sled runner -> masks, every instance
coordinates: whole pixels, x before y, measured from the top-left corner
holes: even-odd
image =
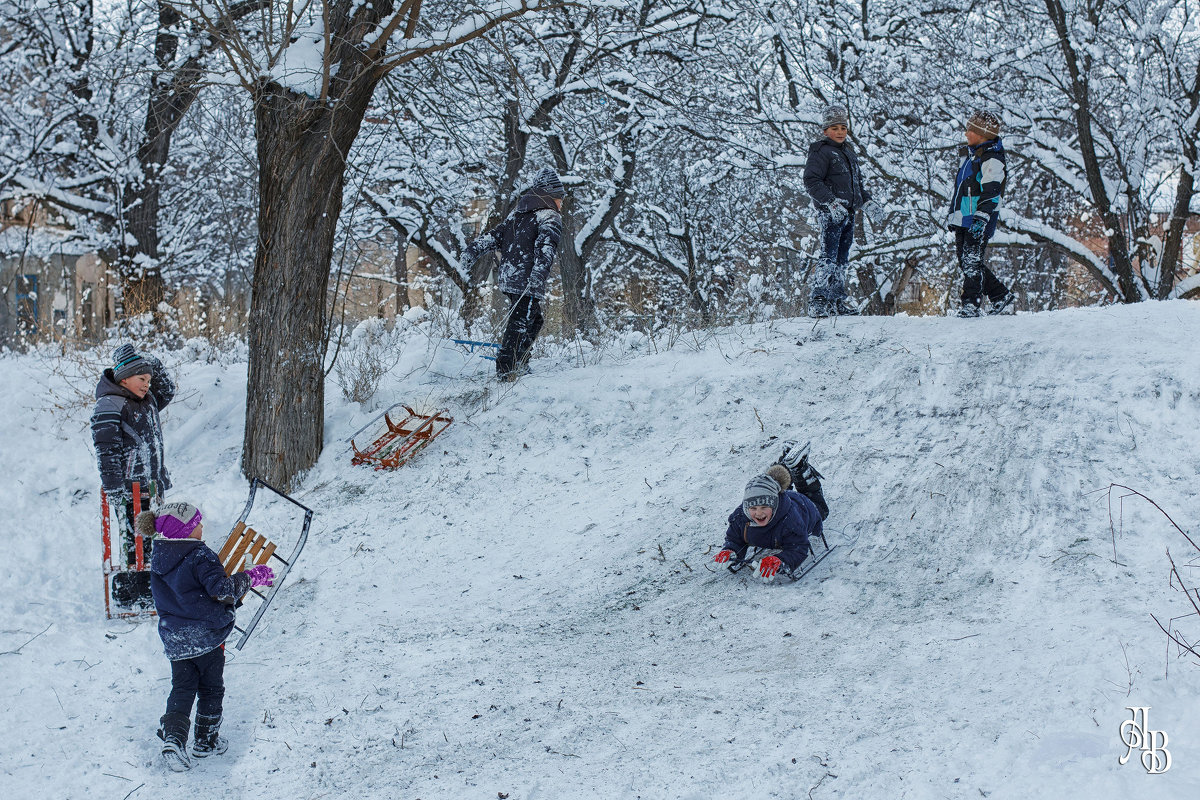
[[[349,441],[354,452],[351,463],[355,465],[371,464],[377,470],[398,468],[412,459],[426,446],[446,429],[453,420],[446,408],[429,415],[419,414],[410,407],[398,402],[351,436]],[[365,448],[359,451],[354,438],[369,430],[374,430],[380,434]],[[391,412],[401,407],[408,415],[398,424],[391,419]],[[386,428],[379,433],[378,424],[381,418]]]
[[[219,559],[227,575],[261,564],[270,565],[276,574],[271,587],[251,588],[242,601],[243,608],[256,597],[258,602],[253,617],[245,627],[235,623],[235,629],[242,634],[234,648],[240,650],[246,643],[282,585],[305,545],[313,514],[312,510],[257,478],[252,480],[246,505],[218,554]],[[257,525],[259,529],[268,530],[277,538],[285,534],[288,526],[295,525],[300,511],[304,514],[294,544],[286,556],[280,555],[278,545],[259,532],[253,525]],[[259,486],[278,496],[279,501],[261,505],[255,523],[250,520]]]
[[[830,547],[823,532],[813,538],[819,538],[824,546],[824,550],[817,554],[810,544],[810,551],[808,557],[794,570],[789,570],[786,565],[782,566],[779,572],[779,576],[788,578],[793,582],[799,581],[830,555],[839,545]],[[726,566],[729,571],[736,574],[748,565],[753,573],[755,566],[761,558],[776,554],[780,551],[767,548],[751,548],[747,547],[744,559],[733,560]]]
[[[453,339],[452,342],[456,344],[467,348],[467,353],[474,353],[476,349],[483,348],[490,348],[493,352],[490,354],[483,352],[479,354],[481,358],[488,360],[494,361],[501,345],[494,343],[477,341],[462,339]]]
[[[128,512],[123,503],[111,507],[106,492],[101,488],[102,534],[103,556],[102,565],[106,618],[148,618],[156,615],[149,593],[149,566],[143,537],[134,531],[133,520],[127,518]],[[143,510],[143,496],[140,483],[132,483],[132,501],[134,518]],[[114,563],[113,531],[113,517],[116,517],[116,554]],[[152,491],[145,496],[148,506]],[[131,561],[128,554],[131,548],[133,556]]]

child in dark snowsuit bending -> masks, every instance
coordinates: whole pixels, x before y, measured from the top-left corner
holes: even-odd
[[[790,577],[810,554],[809,538],[823,534],[822,522],[828,511],[821,490],[818,474],[808,466],[805,455],[797,465],[773,464],[764,474],[756,476],[747,484],[742,504],[731,513],[723,547],[713,560],[720,565],[748,560],[751,547],[767,552],[758,563],[758,575],[770,581],[782,570]],[[790,490],[795,483],[802,491]]]
[[[146,538],[156,539],[151,562],[151,587],[165,653],[171,663],[172,687],[157,735],[163,740],[162,754],[165,764],[175,772],[190,768],[187,745],[193,702],[197,707],[192,755],[198,758],[224,753],[229,745],[218,733],[222,718],[223,698],[224,641],[233,630],[235,619],[234,607],[252,587],[272,585],[273,570],[264,564],[227,576],[216,553],[202,542],[202,515],[193,505],[178,502],[165,504],[156,511],[144,511],[136,517],[136,528]]]

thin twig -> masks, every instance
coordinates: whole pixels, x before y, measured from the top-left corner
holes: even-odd
[[[1178,645],[1194,655],[1198,658],[1200,658],[1200,652],[1198,652],[1190,645],[1182,641],[1164,627],[1162,625],[1155,615],[1151,614],[1152,618],[1164,633],[1173,641]]]
[[[0,655],[15,654],[20,654],[21,649],[42,635],[52,627],[53,623],[51,623],[44,629],[29,640],[27,641],[15,650],[0,652]]]
[[[1144,494],[1125,485],[1112,483],[1109,488],[1119,488],[1124,489],[1134,495],[1141,497],[1155,507],[1170,523],[1199,553],[1200,547],[1170,516],[1159,504]],[[1111,510],[1110,512],[1110,529],[1111,527]]]

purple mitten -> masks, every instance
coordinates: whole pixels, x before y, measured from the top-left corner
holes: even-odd
[[[271,586],[275,577],[272,568],[266,565],[256,565],[246,570],[246,574],[251,578],[251,587]]]

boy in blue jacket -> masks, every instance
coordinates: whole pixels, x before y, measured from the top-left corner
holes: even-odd
[[[989,315],[1002,313],[1013,301],[1013,295],[986,265],[986,248],[996,229],[1000,201],[1007,183],[1006,155],[1000,136],[1000,119],[996,114],[986,111],[976,111],[968,118],[965,135],[968,153],[956,176],[954,192],[947,226],[956,236],[956,253],[963,277],[960,316],[977,318],[981,313],[983,294],[987,295],[990,301]]]
[[[713,558],[718,565],[746,561],[750,547],[769,552],[758,563],[758,575],[771,581],[781,570],[791,577],[810,553],[810,536],[821,536],[823,520],[828,513],[821,490],[818,474],[808,466],[806,454],[798,465],[790,467],[782,463],[773,464],[764,474],[752,478],[746,487],[742,504],[730,514],[723,549]],[[804,492],[792,490],[794,471],[797,484]]]
[[[134,525],[145,538],[154,538],[150,583],[165,653],[171,663],[172,687],[157,735],[163,740],[162,756],[169,769],[179,772],[190,768],[187,745],[193,702],[197,710],[192,755],[198,758],[224,753],[229,745],[218,734],[222,718],[223,700],[224,641],[233,630],[235,619],[234,607],[251,587],[270,586],[274,578],[273,569],[263,564],[227,577],[217,554],[202,542],[202,515],[194,505],[177,502],[162,505],[157,511],[142,511]]]

